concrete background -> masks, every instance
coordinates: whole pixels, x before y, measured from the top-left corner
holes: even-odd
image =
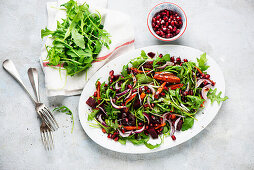
[[[180,39],[168,44],[180,44],[196,48],[206,52],[218,62],[224,73],[226,84],[226,94],[230,99],[224,103],[219,113],[211,124],[197,136],[179,146],[161,152],[144,155],[134,155],[122,154],[110,151],[99,146],[89,139],[82,129],[78,119],[78,106],[79,96],[69,97],[57,97],[47,98],[45,91],[43,74],[39,64],[40,49],[42,44],[40,37],[40,30],[45,27],[47,22],[46,7],[47,0],[1,0],[0,5],[0,64],[7,58],[14,61],[26,85],[32,90],[26,72],[29,67],[36,67],[40,73],[41,99],[49,105],[65,104],[74,112],[75,122],[74,131],[71,135],[71,121],[69,116],[59,113],[55,117],[62,126],[55,134],[55,150],[49,153],[45,152],[41,142],[39,131],[39,120],[36,115],[31,101],[18,84],[0,67],[0,169],[78,169],[130,169],[134,170],[151,169],[246,169],[254,169],[254,130],[253,126],[254,116],[253,102],[254,64],[253,52],[254,44],[254,26],[253,22],[254,14],[254,0],[213,0],[171,1],[180,5],[185,11],[188,18],[188,26],[186,31]],[[146,18],[148,13],[153,6],[162,1],[154,0],[109,0],[108,7],[129,14],[132,18],[135,29],[135,48],[159,44],[166,44],[155,39],[148,30],[146,24]]]

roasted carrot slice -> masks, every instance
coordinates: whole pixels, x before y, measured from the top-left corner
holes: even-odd
[[[180,88],[184,85],[182,84],[173,84],[175,85],[171,85],[168,87],[172,90],[176,90],[174,89]]]
[[[180,83],[180,78],[172,74],[168,74],[170,73],[166,74],[167,73],[164,74],[163,74],[156,72],[153,78],[157,80],[161,80],[166,82],[175,83]]]

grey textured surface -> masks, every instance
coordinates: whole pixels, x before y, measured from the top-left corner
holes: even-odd
[[[0,169],[120,169],[185,169],[254,169],[254,132],[253,123],[254,119],[253,98],[254,93],[252,89],[253,84],[254,64],[253,52],[254,26],[253,22],[254,14],[254,0],[248,0],[213,0],[171,1],[178,3],[186,12],[188,19],[187,30],[179,40],[169,43],[189,46],[205,51],[219,63],[224,73],[226,84],[226,93],[230,98],[222,107],[215,119],[206,129],[192,139],[174,148],[157,153],[145,155],[131,155],[116,153],[105,149],[97,145],[87,137],[78,120],[78,113],[77,109],[79,96],[69,97],[60,97],[46,98],[43,74],[40,67],[38,58],[41,46],[40,31],[46,24],[47,19],[46,10],[46,0],[1,0],[0,7],[0,62],[7,58],[13,59],[26,85],[31,89],[26,72],[29,67],[35,67],[39,69],[40,75],[41,99],[47,103],[54,104],[65,104],[73,110],[75,119],[75,125],[73,134],[71,134],[71,124],[70,117],[60,113],[55,116],[62,126],[55,134],[55,150],[49,153],[45,152],[41,143],[39,131],[39,121],[29,98],[9,75],[0,67]],[[158,44],[166,44],[156,40],[149,32],[146,25],[146,18],[149,11],[154,5],[163,1],[153,0],[109,0],[109,8],[125,12],[131,16],[135,28],[136,48]]]

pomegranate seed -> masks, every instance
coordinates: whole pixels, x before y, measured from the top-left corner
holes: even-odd
[[[159,54],[159,57],[162,58],[164,56],[161,54]]]
[[[144,107],[145,108],[149,107],[149,105],[147,104],[145,104]]]
[[[105,133],[106,133],[106,131],[103,127],[102,129],[102,132]]]
[[[167,10],[166,15],[169,16],[169,11],[168,12]]]
[[[132,89],[132,85],[128,85],[128,87],[127,85],[128,89]]]
[[[114,82],[112,81],[114,80],[110,79],[110,83]]]
[[[164,90],[168,91],[168,87],[164,86]]]
[[[168,26],[170,24],[167,22],[166,21],[165,26]]]
[[[154,98],[157,99],[160,97],[157,95],[155,95]]]
[[[179,34],[180,33],[180,29],[177,29],[176,32],[176,34]]]
[[[203,82],[204,86],[205,86],[209,83],[206,81]]]
[[[150,92],[151,94],[151,90],[149,88],[146,92],[149,94]]]
[[[175,61],[175,58],[174,57],[170,57],[170,61],[173,62]]]
[[[173,27],[173,32],[174,32],[178,29],[176,27]]]
[[[137,92],[137,89],[135,89],[134,88],[133,93]]]
[[[173,135],[171,136],[172,140],[176,140],[176,137]]]
[[[209,73],[208,75],[207,73],[205,76],[206,79],[209,79],[210,77]]]
[[[123,132],[121,133],[125,133],[125,130],[124,129],[120,130]]]
[[[152,22],[155,22],[156,20],[155,16],[153,19],[152,17]]]
[[[162,29],[165,33],[167,29],[165,28]]]
[[[142,92],[142,88],[140,86],[139,91],[141,94]]]
[[[177,59],[176,57],[176,62],[180,63],[181,62],[181,58],[179,56]]]
[[[144,89],[147,90],[148,90],[148,86],[144,86]]]
[[[109,73],[110,76],[114,75],[114,71],[112,69]]]
[[[188,92],[186,90],[183,94],[183,96],[187,96],[188,94]]]
[[[174,26],[175,24],[175,22],[173,20],[171,23],[171,26]]]
[[[118,141],[119,139],[119,137],[115,137],[114,141]]]
[[[205,78],[205,74],[203,72],[201,75],[202,78]]]
[[[155,106],[153,102],[151,105],[153,108]]]
[[[158,20],[160,17],[160,15],[157,15],[156,19]]]
[[[188,62],[188,60],[186,59],[182,60],[185,62]]]
[[[156,34],[159,35],[160,35],[160,31],[156,31]]]
[[[94,97],[98,96],[97,95],[97,92],[94,92]]]
[[[107,137],[110,138],[111,138],[112,135],[109,133]]]
[[[162,26],[165,22],[163,19],[161,22]]]
[[[163,92],[160,94],[163,96],[165,96],[165,93]]]
[[[105,84],[104,87],[107,87],[109,85]]]

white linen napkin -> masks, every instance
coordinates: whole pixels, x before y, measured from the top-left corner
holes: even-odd
[[[134,49],[134,32],[129,16],[120,12],[115,11],[106,9],[107,5],[107,0],[86,0],[87,4],[89,4],[89,10],[92,12],[99,11],[103,19],[104,23],[104,28],[111,35],[110,40],[111,38],[110,50],[103,46],[100,53],[98,54],[97,59],[100,59],[100,62],[94,62],[87,72],[85,72],[79,75],[72,76],[66,76],[66,71],[64,70],[55,69],[47,66],[47,53],[45,45],[51,45],[52,41],[50,38],[47,38],[45,43],[42,48],[40,60],[45,76],[45,84],[47,91],[48,96],[65,95],[63,96],[77,95],[81,93],[85,84],[86,84],[89,78],[101,67],[108,61],[118,56],[123,53]],[[58,2],[47,2],[48,20],[48,29],[55,30],[57,21],[61,21],[61,18],[66,18],[66,14],[64,10],[60,10],[60,5],[68,1],[69,0],[58,0]],[[85,2],[85,0],[78,0],[78,3],[81,4]]]

